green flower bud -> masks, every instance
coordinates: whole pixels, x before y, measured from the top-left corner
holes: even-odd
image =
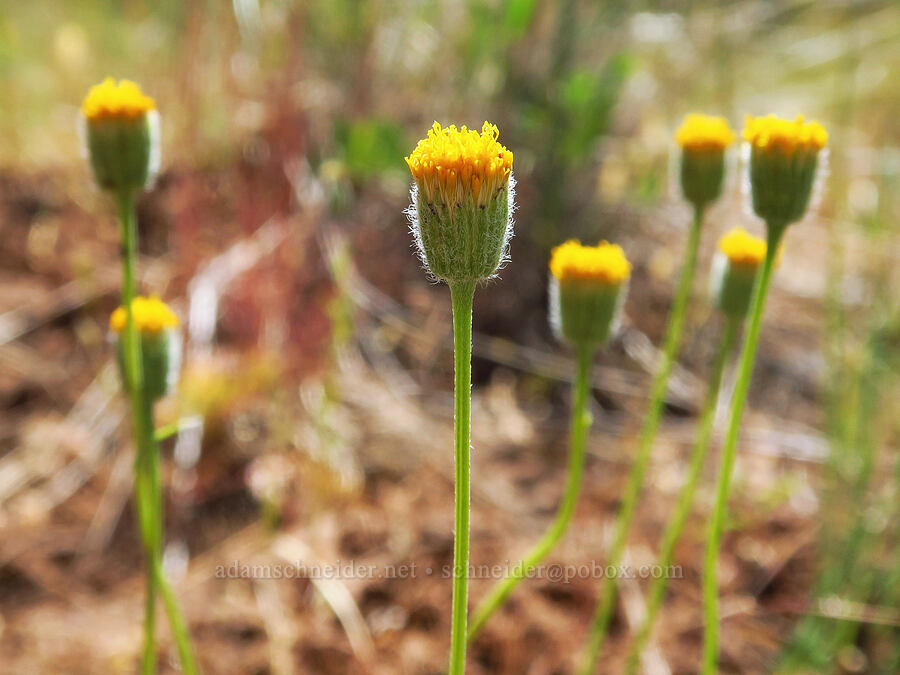
[[[735,141],[735,135],[724,118],[697,114],[689,114],[676,133],[676,140],[682,149],[680,165],[680,178],[682,191],[686,199],[697,209],[702,209],[717,199],[721,195],[725,171],[725,149]]]
[[[437,278],[449,282],[475,282],[492,277],[500,267],[507,250],[514,199],[514,182],[511,172],[513,156],[498,140],[498,128],[485,122],[480,133],[462,126],[459,130],[453,124],[446,129],[436,122],[434,126],[406,160],[413,176],[412,203],[407,212],[420,255],[427,269]]]
[[[728,317],[737,319],[746,316],[751,300],[758,269],[765,258],[767,245],[765,240],[751,235],[742,228],[734,228],[721,238],[718,245],[719,249],[713,261],[711,277],[712,294],[715,299],[716,307]]]
[[[555,248],[551,254],[550,307],[550,320],[557,337],[574,345],[605,344],[617,326],[620,313],[626,294],[631,267],[620,246],[602,242],[594,247],[582,245],[573,239]]]
[[[807,210],[817,172],[819,155],[827,142],[827,133],[822,125],[815,121],[805,122],[803,116],[798,116],[794,121],[784,120],[771,115],[759,118],[748,117],[742,137],[750,144],[749,181],[754,212],[769,224],[784,227],[801,219]]]
[[[144,394],[152,401],[156,401],[172,391],[177,380],[181,361],[181,338],[177,329],[178,321],[177,317],[168,306],[156,297],[136,297],[131,304],[136,334],[140,343]],[[125,363],[125,342],[122,338],[127,326],[128,316],[124,307],[118,307],[110,318],[110,326],[116,338],[117,359],[123,382],[127,383],[128,379]]]
[[[111,77],[92,88],[82,104],[86,148],[95,177],[101,188],[116,191],[138,191],[144,189],[154,178],[159,162],[158,116],[153,99],[144,95],[137,84],[123,79],[117,85]]]

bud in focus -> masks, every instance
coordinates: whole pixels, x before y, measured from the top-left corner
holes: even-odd
[[[118,192],[142,190],[151,182],[158,167],[159,150],[158,131],[158,117],[155,101],[143,93],[139,85],[127,80],[120,80],[118,85],[113,78],[108,78],[100,84],[93,86],[84,100],[81,109],[84,120],[86,146],[96,180],[102,188]]]
[[[816,175],[819,153],[827,144],[827,133],[823,126],[815,121],[805,122],[802,115],[791,121],[771,115],[757,118],[748,115],[742,137],[750,144],[749,178],[754,212],[769,225],[782,228],[802,218],[808,206]]]
[[[497,127],[485,121],[481,132],[451,125],[445,129],[437,121],[406,159],[413,177],[412,204],[407,212],[420,255],[427,269],[437,278],[450,282],[474,282],[492,277],[500,266],[506,251],[512,225],[514,182],[511,171],[513,154],[498,142],[499,132]]]
[[[751,235],[743,228],[738,227],[731,230],[720,238],[718,245],[718,251],[713,261],[711,285],[717,308],[730,318],[739,319],[745,316],[749,308],[757,273],[766,255],[767,245],[764,239]]]
[[[696,209],[701,210],[718,198],[722,191],[725,169],[724,153],[726,148],[734,142],[735,135],[725,118],[694,113],[686,116],[681,126],[676,133],[676,141],[682,149],[680,172],[681,185],[684,196]]]
[[[550,315],[551,323],[558,337],[574,345],[599,344],[607,341],[618,323],[619,314],[627,292],[627,282],[630,276],[631,266],[620,246],[603,241],[596,246],[584,246],[573,239],[553,249],[550,262]]]
[[[132,303],[132,311],[135,331],[138,336],[141,349],[144,391],[150,401],[157,401],[172,390],[177,379],[181,357],[181,344],[179,332],[176,330],[179,322],[174,312],[156,296],[146,297],[137,296]],[[123,382],[127,382],[124,364],[124,342],[121,338],[127,326],[128,317],[125,307],[120,306],[111,314],[110,327],[116,337],[117,358]]]

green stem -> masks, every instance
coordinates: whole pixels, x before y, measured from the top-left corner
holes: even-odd
[[[470,423],[472,315],[475,286],[474,282],[457,282],[450,284],[453,317],[454,361],[455,378],[454,389],[455,485],[455,526],[451,637],[451,648],[449,662],[449,675],[462,675],[465,671],[467,637],[467,597],[469,554],[470,466]]]
[[[180,430],[180,420],[155,429],[154,434],[154,440],[159,443],[177,434]]]
[[[715,505],[709,524],[703,581],[705,632],[702,674],[713,675],[717,668],[718,646],[718,626],[717,567],[731,478],[740,426],[754,366],[764,310],[779,245],[785,229],[784,225],[767,223],[767,253],[754,287],[747,333],[739,360],[738,373],[730,413],[728,431],[722,451],[721,465],[717,480]]]
[[[695,492],[708,452],[716,415],[717,403],[726,363],[735,344],[743,317],[727,317],[725,326],[711,371],[706,396],[700,418],[698,435],[689,463],[688,475],[673,514],[669,521],[663,536],[658,559],[658,568],[664,571],[672,564],[675,547],[680,537],[689,515]],[[626,672],[632,674],[637,672],[640,658],[662,604],[669,579],[665,573],[653,580],[648,594],[646,616],[636,636],[627,660]]]
[[[140,357],[140,337],[136,330],[132,310],[132,302],[135,296],[135,276],[137,241],[134,211],[133,196],[130,191],[124,191],[118,195],[123,265],[122,304],[126,309],[127,319],[125,329],[121,337],[126,386],[132,410],[137,456],[135,462],[135,500],[145,551],[147,574],[144,631],[144,647],[142,653],[141,672],[148,675],[156,672],[155,634],[155,612],[156,582],[152,571],[153,567],[155,530],[151,504],[153,499],[152,486],[148,483],[144,469],[147,464],[148,457],[154,450],[148,440],[146,431],[149,426],[152,434],[152,421],[148,419],[144,396],[142,361]]]
[[[122,352],[127,394],[130,400],[137,451],[134,486],[136,509],[145,551],[147,591],[145,604],[144,645],[142,653],[141,672],[146,675],[156,673],[155,629],[156,599],[157,591],[161,593],[179,652],[183,672],[190,675],[197,672],[186,629],[174,596],[164,578],[161,561],[161,550],[163,538],[162,498],[159,471],[159,453],[156,443],[153,416],[153,401],[147,396],[144,386],[143,363],[141,357],[140,335],[136,329],[132,312],[132,304],[136,291],[135,274],[137,251],[137,239],[133,195],[130,191],[124,191],[118,195],[122,244],[123,271],[122,304],[126,309],[127,321],[122,337]]]
[[[143,470],[149,496],[148,511],[151,515],[151,523],[153,535],[153,564],[148,573],[152,578],[161,595],[184,674],[193,675],[198,672],[188,630],[175,596],[166,578],[162,564],[162,549],[164,525],[163,505],[160,475],[160,454],[154,436],[152,409],[152,403],[147,397],[143,396],[149,422],[146,432],[154,451],[148,454]]]
[[[138,480],[142,480],[145,486],[145,513],[148,538],[147,554],[152,563],[147,565],[146,576],[148,591],[146,606],[145,624],[149,626],[150,648],[155,649],[153,638],[155,623],[155,601],[158,585],[154,569],[162,557],[163,527],[162,500],[159,471],[159,451],[155,438],[153,408],[153,403],[142,388],[136,395],[143,410],[142,420],[143,426],[140,433],[145,442],[146,450],[138,462]],[[156,672],[154,667],[146,672]],[[145,663],[147,645],[145,645]]]
[[[627,537],[655,437],[659,427],[669,380],[680,347],[687,307],[696,266],[703,215],[703,209],[695,209],[694,218],[690,233],[684,262],[668,322],[661,363],[653,383],[649,407],[643,425],[633,466],[617,518],[614,538],[607,565],[617,568],[621,561]],[[605,575],[601,583],[599,604],[593,619],[583,658],[578,672],[585,675],[593,672],[612,617],[617,587],[617,579]]]
[[[544,559],[558,542],[567,529],[575,509],[581,485],[584,463],[586,434],[591,422],[590,414],[587,409],[591,367],[596,345],[588,343],[576,347],[576,375],[574,383],[574,394],[571,417],[570,447],[567,483],[554,520],[542,537],[515,567],[507,577],[497,584],[479,605],[469,629],[468,639],[472,640],[491,616],[532,569]]]
[[[143,458],[137,458],[135,465],[135,491],[136,507],[145,549],[146,587],[144,627],[144,644],[142,653],[141,670],[142,675],[153,675],[156,671],[156,654],[155,637],[156,615],[156,586],[152,563],[155,553],[152,546],[153,532],[152,518],[150,506],[152,499],[151,490],[139,467]]]
[[[175,640],[183,675],[195,675],[199,673],[185,620],[183,616],[174,593],[165,576],[161,560],[157,558],[154,562],[153,568],[155,577],[169,621],[173,636]]]

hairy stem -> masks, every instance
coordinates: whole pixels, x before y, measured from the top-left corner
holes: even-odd
[[[185,675],[196,675],[199,671],[194,655],[187,627],[174,593],[165,576],[161,560],[157,558],[154,562],[154,572],[176,645],[182,670]]]
[[[708,387],[699,423],[699,431],[689,463],[688,475],[678,500],[675,510],[668,523],[662,539],[658,561],[658,568],[664,571],[672,564],[675,548],[688,518],[696,489],[709,449],[715,420],[719,393],[728,356],[732,352],[743,318],[727,317],[724,329],[710,375]],[[640,658],[662,604],[669,581],[668,576],[664,573],[653,580],[648,594],[646,616],[637,634],[627,659],[626,672],[632,674],[637,672]]]
[[[649,406],[640,435],[638,448],[616,521],[614,538],[607,565],[617,568],[620,564],[629,530],[657,431],[659,427],[669,380],[680,347],[688,303],[696,266],[703,215],[702,209],[695,209],[694,219],[690,232],[684,263],[668,321],[661,362],[653,383]],[[585,675],[593,672],[612,617],[618,581],[614,578],[605,577],[601,582],[598,608],[595,612],[582,661],[578,672]]]
[[[590,380],[590,370],[596,348],[594,344],[583,344],[576,347],[576,373],[571,417],[569,462],[566,486],[554,520],[542,537],[512,570],[509,576],[496,584],[477,609],[469,629],[469,640],[473,639],[494,612],[498,609],[517,586],[529,573],[531,569],[542,561],[551,551],[566,531],[574,512],[581,486],[584,463],[586,434],[591,422],[590,414],[587,409],[587,403]]]
[[[470,471],[470,424],[472,313],[475,287],[474,282],[458,282],[450,284],[453,320],[454,356],[455,381],[454,386],[455,487],[455,528],[450,657],[448,675],[463,675],[465,669],[467,638],[467,603],[469,551]]]
[[[135,439],[137,450],[134,485],[136,508],[145,551],[146,565],[146,590],[144,632],[144,645],[142,653],[141,672],[146,675],[156,673],[155,628],[156,581],[153,572],[153,562],[156,536],[152,509],[153,491],[145,470],[152,448],[147,439],[146,429],[152,426],[144,400],[142,361],[140,357],[140,337],[136,330],[131,306],[135,295],[135,276],[137,241],[133,199],[132,191],[123,191],[118,197],[123,267],[122,304],[126,310],[127,319],[125,329],[121,336],[125,386],[131,405]]]
[[[132,303],[136,292],[135,275],[137,251],[137,238],[132,191],[123,191],[118,197],[122,243],[123,274],[122,304],[126,309],[127,319],[125,329],[121,335],[125,385],[131,406],[137,451],[134,486],[136,507],[146,559],[146,593],[144,631],[141,671],[144,675],[151,675],[156,672],[155,628],[156,624],[156,595],[161,592],[181,661],[183,673],[193,675],[197,671],[190,645],[189,637],[175,599],[164,577],[161,561],[163,532],[162,497],[160,484],[159,453],[155,438],[153,415],[153,403],[145,391],[140,335],[136,329],[132,312]]]
[[[729,418],[729,422],[716,487],[716,500],[709,523],[703,580],[705,631],[702,674],[713,675],[717,670],[718,647],[718,624],[717,567],[731,478],[740,426],[754,366],[764,310],[780,241],[785,229],[783,225],[768,223],[767,253],[754,287],[747,333],[739,360],[738,373]]]

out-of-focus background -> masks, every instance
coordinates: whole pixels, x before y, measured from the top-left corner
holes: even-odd
[[[446,666],[452,549],[452,377],[447,289],[429,282],[413,254],[405,217],[409,178],[403,158],[434,120],[478,126],[489,118],[515,156],[518,209],[509,265],[475,296],[472,563],[502,565],[516,560],[549,522],[564,481],[571,355],[553,339],[545,318],[549,248],[570,237],[621,242],[635,266],[622,331],[596,362],[585,488],[571,531],[547,563],[602,563],[639,427],[690,216],[672,179],[673,131],[688,111],[724,114],[738,130],[745,114],[807,114],[830,131],[828,170],[816,212],[791,229],[768,311],[738,459],[722,562],[722,672],[900,673],[900,531],[898,233],[900,208],[900,9],[893,0],[625,2],[558,0],[205,0],[4,2],[0,23],[0,671],[12,673],[132,673],[140,650],[143,582],[141,554],[130,499],[133,450],[106,329],[120,289],[117,230],[110,202],[93,186],[78,143],[79,104],[90,86],[109,75],[137,80],[159,103],[163,135],[161,176],[139,203],[141,288],[169,300],[182,318],[186,357],[179,394],[157,406],[158,424],[180,422],[180,434],[164,442],[168,565],[207,673],[439,673]],[[710,309],[706,278],[716,238],[734,224],[762,232],[742,201],[736,150],[732,150],[727,194],[708,215],[688,332],[627,552],[628,565],[651,564],[682,480],[721,319]],[[578,575],[567,581],[535,579],[521,585],[471,648],[471,673],[570,673],[594,607],[599,580]],[[717,456],[714,450],[676,559],[684,577],[674,580],[644,666],[649,673],[695,672],[702,640],[699,582]],[[642,614],[646,580],[624,580],[602,672],[616,673]],[[322,572],[302,579],[264,578],[302,565]],[[163,668],[177,669],[169,634],[162,628]],[[493,580],[481,577],[470,588],[476,602]]]

